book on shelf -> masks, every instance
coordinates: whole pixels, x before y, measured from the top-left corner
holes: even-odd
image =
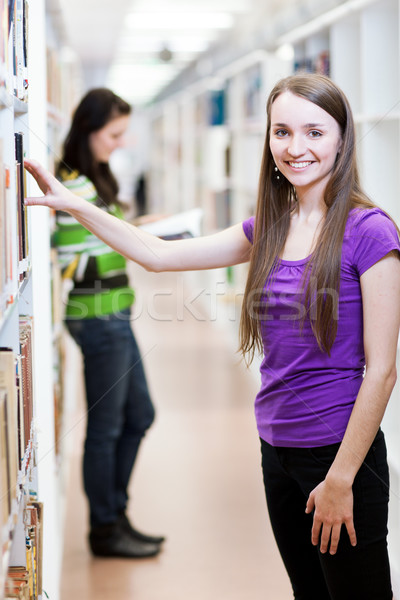
[[[27,4],[26,0],[12,0],[12,34],[13,46],[12,50],[13,54],[13,92],[16,97],[23,101],[27,101],[27,90],[28,86],[27,69],[27,38],[26,34],[27,24]]]
[[[256,64],[245,71],[244,76],[244,114],[247,119],[259,118],[261,116],[263,108],[262,87],[262,75],[261,64]]]
[[[16,196],[17,212],[18,234],[18,257],[20,262],[27,258],[29,253],[28,228],[27,209],[24,201],[26,185],[26,176],[24,166],[24,156],[23,135],[20,131],[15,134],[15,147],[16,169]],[[22,271],[19,276],[21,282],[26,275],[26,271]]]
[[[2,472],[2,482],[9,481],[7,488],[11,493],[8,510],[11,508],[12,497],[16,496],[17,476],[29,444],[33,414],[32,357],[32,317],[20,317],[20,353],[16,354],[9,348],[0,348],[0,389],[2,393],[1,415],[2,443],[6,440],[6,446],[2,446],[2,459],[7,459],[6,471]]]
[[[3,146],[1,138],[0,141],[0,319],[8,304],[12,302],[12,292],[8,284],[12,281],[14,272],[13,263],[13,230],[13,202],[11,182],[11,170],[3,161]]]
[[[38,502],[29,502],[24,509],[23,518],[25,534],[25,565],[9,566],[6,579],[6,598],[13,598],[33,600],[37,600],[42,594],[42,566],[43,544],[43,504]]]
[[[17,495],[17,488],[18,472],[21,467],[27,449],[29,445],[33,412],[32,357],[32,317],[20,317],[20,353],[16,354],[9,348],[0,348],[0,382],[1,402],[0,406],[1,450],[1,478],[3,520],[11,513],[12,501]]]
[[[315,61],[315,68],[316,72],[324,75],[329,76],[330,74],[330,58],[329,51],[327,50],[322,52],[317,56],[317,57]]]
[[[37,598],[42,594],[42,569],[43,547],[43,537],[42,533],[43,519],[43,504],[39,502],[31,502],[26,505],[24,522],[26,526],[27,540],[28,541],[27,546],[27,551],[30,551],[29,556],[31,560],[32,570],[32,582],[34,590],[34,597]]]
[[[13,94],[14,92],[13,86],[14,70],[13,57],[14,53],[13,49],[14,41],[14,26],[13,22],[14,8],[14,0],[4,0],[4,7],[7,1],[7,14],[5,18],[7,23],[4,34],[5,60],[3,67],[3,85],[9,94]]]
[[[9,63],[10,75],[9,90],[13,95],[17,96],[17,60],[16,49],[17,37],[16,14],[16,0],[12,0],[9,4],[9,16],[11,20],[11,25],[9,35]]]
[[[28,86],[27,65],[28,60],[27,49],[28,5],[27,0],[0,0],[0,24],[1,28],[0,35],[0,86],[4,87],[11,94],[23,101],[27,101],[27,90]]]
[[[11,170],[4,164],[3,157],[3,140],[0,138],[0,300],[0,318],[11,299],[7,297],[7,283],[12,280],[13,274],[13,262],[12,258],[13,236],[11,200]]]
[[[8,517],[11,513],[13,500],[17,497],[17,484],[19,464],[18,465],[17,412],[17,397],[15,381],[15,356],[13,351],[9,349],[0,349],[0,425],[1,447],[1,472],[2,508],[3,512],[2,519],[3,523],[7,522]]]
[[[24,409],[24,402],[22,388],[22,378],[21,374],[22,370],[21,360],[21,356],[17,354],[16,359],[16,380],[17,402],[17,417],[18,439],[18,454],[19,464],[21,465],[25,454],[26,444],[25,428]]]
[[[5,523],[7,523],[11,508],[9,493],[9,477],[8,454],[7,446],[8,446],[6,420],[5,415],[6,411],[7,395],[5,389],[0,389],[0,481],[1,503],[1,507],[0,524],[2,528]]]
[[[19,392],[22,396],[22,404],[23,416],[21,423],[23,422],[24,442],[25,451],[28,446],[30,438],[32,420],[33,418],[33,389],[32,366],[32,317],[26,316],[21,316],[19,326],[20,356],[20,360],[17,364],[19,369]]]
[[[10,35],[10,34],[12,23],[13,14],[14,0],[5,0],[6,3],[7,1],[8,11],[7,9],[8,19],[8,35]]]
[[[17,226],[18,234],[17,238],[18,248],[18,262],[21,263],[25,257],[25,239],[24,216],[24,212],[21,206],[21,198],[23,195],[21,189],[20,175],[21,171],[21,164],[16,163],[16,186]],[[20,282],[24,279],[24,272],[19,272],[19,278]]]
[[[6,283],[12,280],[14,275],[13,248],[12,240],[13,236],[12,217],[12,200],[11,177],[11,171],[10,166],[4,165],[4,182],[5,198],[4,209],[5,215],[4,219],[5,233],[4,237],[5,245],[5,266],[6,264],[5,279]]]
[[[64,402],[63,393],[63,369],[62,367],[64,359],[64,353],[63,340],[62,336],[57,336],[54,341],[53,346],[53,366],[54,374],[53,387],[54,409],[54,423],[55,445],[55,452],[56,456],[59,456],[61,451],[61,432],[63,417]]]
[[[11,599],[26,600],[31,600],[29,585],[29,570],[24,566],[13,566],[8,568],[5,591],[5,600]]]
[[[230,189],[227,189],[220,192],[215,192],[214,195],[215,208],[216,228],[219,229],[224,229],[232,225],[232,195]]]
[[[22,9],[23,13],[22,18],[23,23],[22,27],[23,47],[22,46],[23,56],[23,88],[24,100],[27,101],[28,77],[28,25],[29,21],[28,17],[29,9],[29,3],[25,0],[23,0],[22,5]]]
[[[305,57],[295,60],[294,67],[294,72],[303,71],[313,73],[318,73],[323,75],[330,76],[330,59],[329,50],[325,50],[320,52],[317,56],[313,57]]]
[[[8,28],[8,5],[7,0],[0,0],[0,86],[4,86],[6,82],[6,76],[7,52]]]
[[[6,201],[5,184],[5,175],[3,165],[3,141],[0,137],[0,298],[2,298],[5,287],[6,279],[6,238],[5,215],[5,205]],[[3,302],[0,302],[0,318],[4,309]]]
[[[214,90],[210,91],[209,95],[208,120],[209,125],[213,126],[217,126],[225,124],[225,107],[226,101],[225,94],[225,90],[221,89],[222,90]]]
[[[57,252],[56,248],[51,248],[50,252],[51,284],[52,328],[53,326],[53,377],[54,417],[55,447],[55,453],[57,457],[60,453],[61,447],[61,428],[63,417],[63,373],[64,353],[63,322],[63,282],[57,256]]]
[[[228,178],[232,177],[231,176],[232,154],[232,139],[230,139],[226,147],[225,146],[224,158],[225,176]]]

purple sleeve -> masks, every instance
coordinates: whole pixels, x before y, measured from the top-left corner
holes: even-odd
[[[400,251],[399,237],[395,226],[388,216],[378,209],[364,210],[361,218],[352,233],[353,241],[353,258],[354,264],[360,276],[377,262],[390,252],[396,250]]]
[[[250,243],[253,243],[254,223],[254,217],[250,217],[250,218],[243,222],[242,225],[243,226],[243,230],[246,236]]]

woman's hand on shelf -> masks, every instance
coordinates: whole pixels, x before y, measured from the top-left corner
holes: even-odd
[[[26,206],[34,206],[38,205],[45,206],[58,210],[69,212],[79,207],[81,200],[66,188],[49,172],[36,161],[29,159],[24,159],[24,168],[33,176],[44,195],[41,197],[29,197],[25,199]]]

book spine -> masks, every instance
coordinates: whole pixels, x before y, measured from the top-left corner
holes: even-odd
[[[19,250],[19,261],[22,261],[28,257],[28,245],[27,210],[24,202],[25,192],[24,158],[23,135],[20,131],[15,134],[15,147],[16,169],[16,179],[17,199],[16,197],[18,216],[18,228]],[[26,270],[22,270],[20,274],[20,280],[22,280],[26,274]]]

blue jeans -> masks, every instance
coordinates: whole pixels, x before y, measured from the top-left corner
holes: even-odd
[[[346,529],[343,525],[337,553],[333,555],[320,553],[319,548],[311,545],[311,532],[313,515],[305,513],[306,502],[311,491],[324,479],[335,457],[340,444],[314,448],[291,448],[273,447],[261,439],[263,475],[270,518],[276,541],[292,584],[295,600],[392,600],[389,562],[386,542],[389,492],[389,477],[384,436],[380,429],[354,481],[353,487],[354,507],[354,522],[358,544],[352,548]]]
[[[80,347],[83,355],[87,405],[87,426],[83,464],[84,487],[89,502],[91,527],[108,524],[116,521],[119,512],[125,509],[128,498],[128,484],[142,438],[154,419],[154,409],[150,398],[139,350],[130,326],[130,310],[126,309],[120,313],[98,318],[65,321],[71,335]]]

